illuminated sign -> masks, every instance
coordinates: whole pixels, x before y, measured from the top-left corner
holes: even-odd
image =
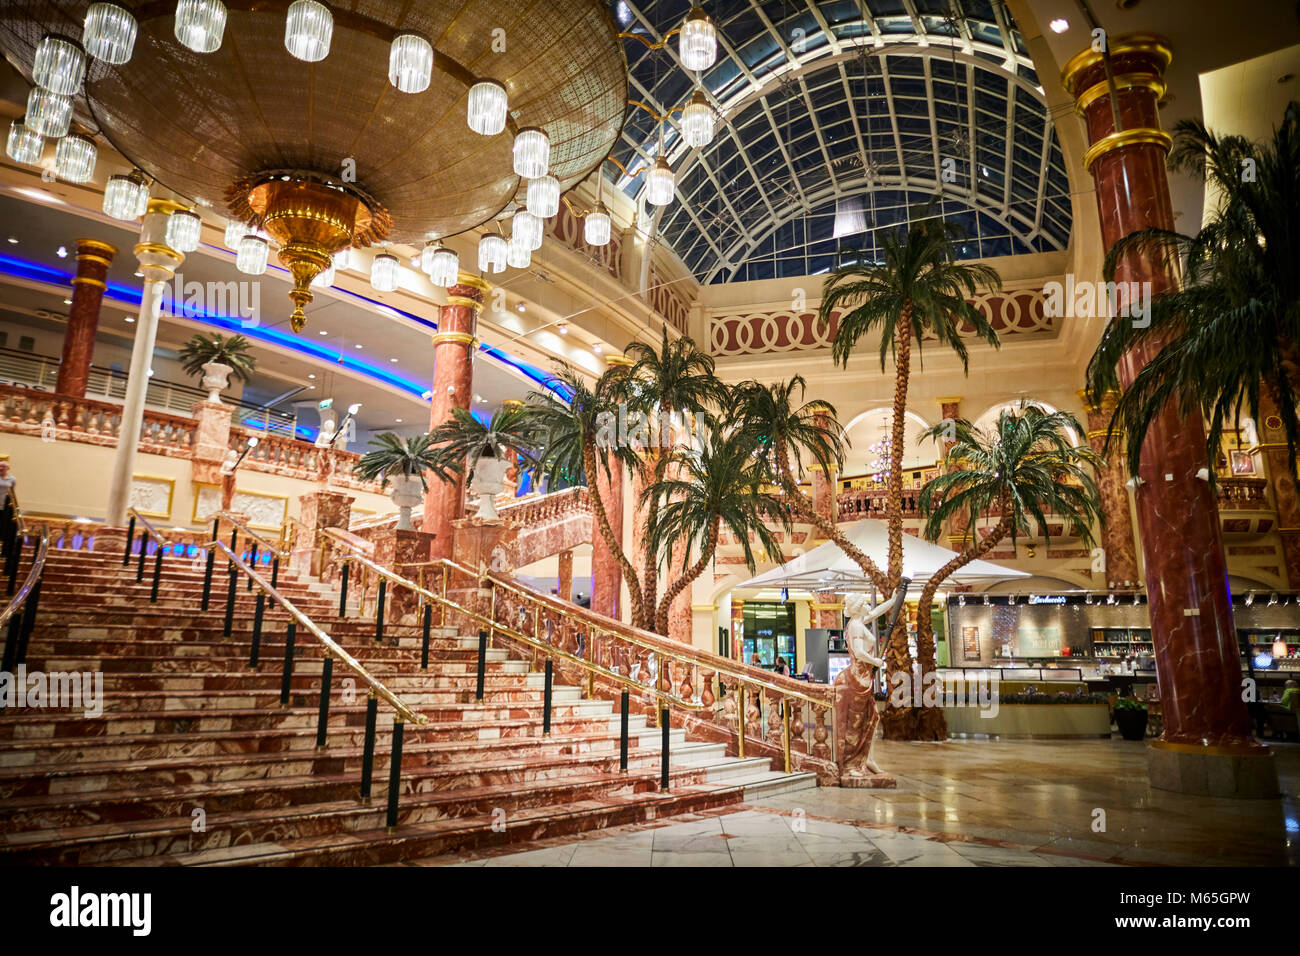
[[[1030,594],[1028,604],[1033,605],[1041,604],[1062,605],[1066,603],[1065,595],[1038,595]]]

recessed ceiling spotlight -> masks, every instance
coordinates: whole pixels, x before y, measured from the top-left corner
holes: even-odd
[[[400,360],[397,357],[393,357],[389,359],[391,363],[396,363]]]
[[[325,330],[319,330],[319,335],[323,336],[327,336],[328,332]]]
[[[308,378],[312,380],[314,380],[316,377],[314,373],[309,373]]]
[[[526,305],[520,302],[517,306],[517,310],[522,313],[526,312]],[[10,242],[16,242],[16,239],[11,239]]]
[[[72,299],[70,298],[66,298],[63,300],[63,304],[67,305],[71,305],[72,303]]]
[[[134,274],[135,277],[143,278],[144,276],[143,272],[141,271],[136,271]],[[15,240],[10,240],[13,241]]]
[[[1049,22],[1050,29],[1055,33],[1059,34],[1063,33],[1069,28],[1069,24],[1067,20],[1063,18],[1055,18]]]
[[[20,241],[16,237],[10,236],[7,240],[9,244],[16,244]]]
[[[363,348],[362,344],[359,343],[355,345],[355,348],[359,350]]]
[[[66,258],[68,254],[67,250],[65,246],[59,246],[56,251],[56,255],[60,258]]]
[[[567,335],[568,327],[566,323],[562,322],[558,324],[558,330],[561,335]]]
[[[400,418],[396,418],[395,421],[397,424],[401,424],[404,420]]]
[[[599,343],[595,343],[592,347],[592,352],[598,355],[602,353],[602,347]]]
[[[125,322],[130,323],[135,323],[135,316],[126,316],[124,319]]]

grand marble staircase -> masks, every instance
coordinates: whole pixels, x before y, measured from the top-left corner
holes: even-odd
[[[373,619],[337,617],[338,593],[311,579],[282,570],[279,590],[406,704],[429,720],[405,725],[398,826],[389,832],[384,824],[392,725],[380,709],[371,802],[359,800],[367,697],[345,671],[334,670],[324,751],[315,748],[323,653],[309,635],[298,632],[288,708],[279,706],[287,615],[273,604],[266,609],[257,670],[249,668],[255,597],[239,581],[231,636],[222,634],[225,591],[220,559],[209,612],[199,612],[203,569],[182,556],[165,559],[158,603],[149,604],[149,578],[139,585],[119,555],[54,549],[47,564],[37,622],[26,661],[28,673],[100,671],[103,675],[103,714],[93,717],[71,708],[9,708],[0,712],[0,864],[165,865],[336,865],[408,862],[486,844],[521,841],[617,825],[737,802],[750,793],[815,786],[813,773],[775,773],[768,758],[728,758],[722,744],[685,741],[682,730],[671,731],[670,791],[659,792],[661,731],[630,715],[629,772],[619,773],[619,714],[607,700],[583,699],[578,687],[554,686],[551,734],[542,734],[543,677],[499,648],[488,651],[484,698],[474,700],[478,638],[435,628],[427,671],[421,668],[418,628],[387,625],[382,644],[374,640]]]

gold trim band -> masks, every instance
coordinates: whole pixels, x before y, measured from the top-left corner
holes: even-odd
[[[85,238],[75,239],[75,246],[78,251],[78,259],[82,256],[81,249],[86,248],[103,254],[110,258],[116,255],[119,250],[114,246],[109,243],[100,240]]]
[[[1090,171],[1092,165],[1103,155],[1128,146],[1147,144],[1160,146],[1167,155],[1172,146],[1172,137],[1162,130],[1147,128],[1136,128],[1111,133],[1094,143],[1084,154],[1083,163],[1085,169]]]
[[[73,285],[80,284],[84,284],[98,289],[102,291],[106,291],[106,283],[89,277],[75,276],[71,281]]]
[[[1166,91],[1166,83],[1160,78],[1148,74],[1129,73],[1116,76],[1114,80],[1116,92],[1133,89],[1148,89],[1154,92],[1157,100],[1163,97]],[[1110,85],[1105,79],[1086,89],[1077,99],[1075,105],[1076,112],[1082,115],[1087,107],[1095,101],[1108,94]]]
[[[80,253],[75,256],[78,261],[83,261],[99,263],[106,267],[111,267],[111,260],[101,255],[93,253]]]
[[[452,306],[469,308],[477,312],[482,308],[482,302],[468,297],[449,295],[447,301],[447,306]]]
[[[476,288],[485,293],[491,291],[492,287],[488,281],[480,277],[461,271],[457,275],[456,285],[464,285]]]
[[[438,332],[432,336],[432,343],[436,346],[444,343],[461,344],[473,346],[476,341],[475,337],[469,333],[461,332]]]
[[[169,215],[175,212],[189,209],[186,205],[171,200],[160,198],[150,198],[147,203],[146,215],[158,213]]]
[[[183,263],[185,255],[162,243],[150,242],[139,242],[133,248],[133,253],[138,258],[143,254],[156,254],[174,260],[177,265]]]
[[[1173,56],[1169,40],[1159,35],[1134,33],[1110,39],[1109,51],[1112,58],[1122,54],[1148,52],[1160,57],[1163,62],[1162,71],[1168,68],[1172,61]],[[1061,81],[1067,92],[1074,96],[1074,82],[1079,73],[1103,61],[1104,54],[1089,48],[1072,57],[1066,64],[1061,73]]]

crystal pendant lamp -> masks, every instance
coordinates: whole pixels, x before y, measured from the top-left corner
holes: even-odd
[[[612,229],[611,219],[602,201],[603,189],[603,173],[598,169],[596,173],[597,177],[597,193],[595,207],[584,217],[583,236],[584,241],[587,245],[598,247],[607,245],[610,241]]]
[[[556,177],[549,175],[545,175],[538,178],[530,180],[527,185],[526,196],[527,211],[540,219],[547,219],[558,214],[560,198],[560,183]]]
[[[390,51],[389,78],[392,85],[402,92],[409,93],[421,93],[429,87],[434,59],[434,51],[428,40],[416,34],[401,34],[393,40]]]
[[[507,93],[503,84],[493,80],[480,80],[471,87],[468,96],[468,108],[467,119],[470,129],[482,135],[496,135],[504,130],[507,117]]]
[[[487,272],[500,273],[506,268],[508,251],[506,240],[497,234],[488,234],[481,238],[478,247],[478,264],[480,272]]]
[[[457,253],[436,243],[429,257],[429,266],[427,270],[430,280],[433,284],[443,288],[448,288],[456,283],[459,273],[459,258]]]
[[[289,7],[286,22],[285,45],[291,55],[306,62],[317,62],[328,56],[333,30],[333,17],[328,7],[316,0],[296,0]]]
[[[34,165],[40,162],[44,148],[44,141],[41,135],[30,128],[25,123],[23,118],[12,121],[7,140],[6,152],[8,156],[18,162]]]
[[[236,259],[236,267],[240,272],[251,275],[263,275],[267,270],[269,255],[269,243],[264,239],[254,234],[246,234],[241,238]]]
[[[137,34],[137,23],[133,15],[122,6],[109,2],[97,2],[90,5],[85,16],[82,43],[87,53],[99,60],[112,65],[122,65],[130,60]]]
[[[516,174],[525,179],[533,179],[546,175],[549,166],[550,150],[549,136],[544,130],[534,127],[528,127],[520,130],[514,141],[513,150],[513,167]]]
[[[543,238],[544,222],[528,210],[521,210],[516,212],[512,220],[512,235],[521,237],[521,241],[527,242],[531,251],[541,248]]]
[[[193,252],[199,247],[202,227],[202,218],[191,210],[178,210],[169,215],[165,235],[167,245],[178,252],[187,253]]]
[[[104,213],[112,217],[126,221],[133,221],[144,215],[148,205],[148,184],[140,170],[133,170],[130,174],[110,176],[105,189],[102,209]]]
[[[249,230],[247,226],[237,220],[231,220],[227,222],[224,233],[224,243],[226,247],[232,250],[238,250],[240,241],[244,235],[248,234]]]
[[[371,264],[370,281],[373,288],[381,292],[392,292],[398,288],[400,271],[400,263],[396,256],[386,253],[382,253],[374,257]]]
[[[33,77],[38,85],[55,94],[70,96],[80,91],[86,68],[85,54],[76,42],[64,36],[51,34],[43,37],[37,47],[34,58]]]
[[[679,57],[684,68],[695,71],[707,70],[715,63],[717,54],[717,43],[715,27],[700,6],[693,6],[680,30],[679,39]]]
[[[59,140],[56,147],[55,160],[55,173],[59,178],[72,183],[85,183],[91,179],[95,165],[97,152],[94,143],[87,137],[77,134],[70,134]]]
[[[650,171],[647,178],[646,197],[648,203],[658,206],[666,206],[672,202],[675,189],[675,176],[664,157],[660,156]]]
[[[174,31],[177,41],[195,53],[211,53],[219,49],[222,43],[227,16],[226,6],[220,0],[179,0],[176,11]]]
[[[708,145],[714,137],[715,117],[713,110],[701,90],[696,89],[683,111],[681,123],[683,138],[688,145],[694,148],[701,148]]]
[[[52,93],[39,86],[30,90],[27,103],[26,125],[39,135],[56,139],[66,135],[69,131],[72,115],[72,101],[69,96]]]
[[[531,257],[532,251],[528,244],[523,237],[512,235],[507,245],[507,263],[510,267],[520,269],[528,268],[531,264]]]

